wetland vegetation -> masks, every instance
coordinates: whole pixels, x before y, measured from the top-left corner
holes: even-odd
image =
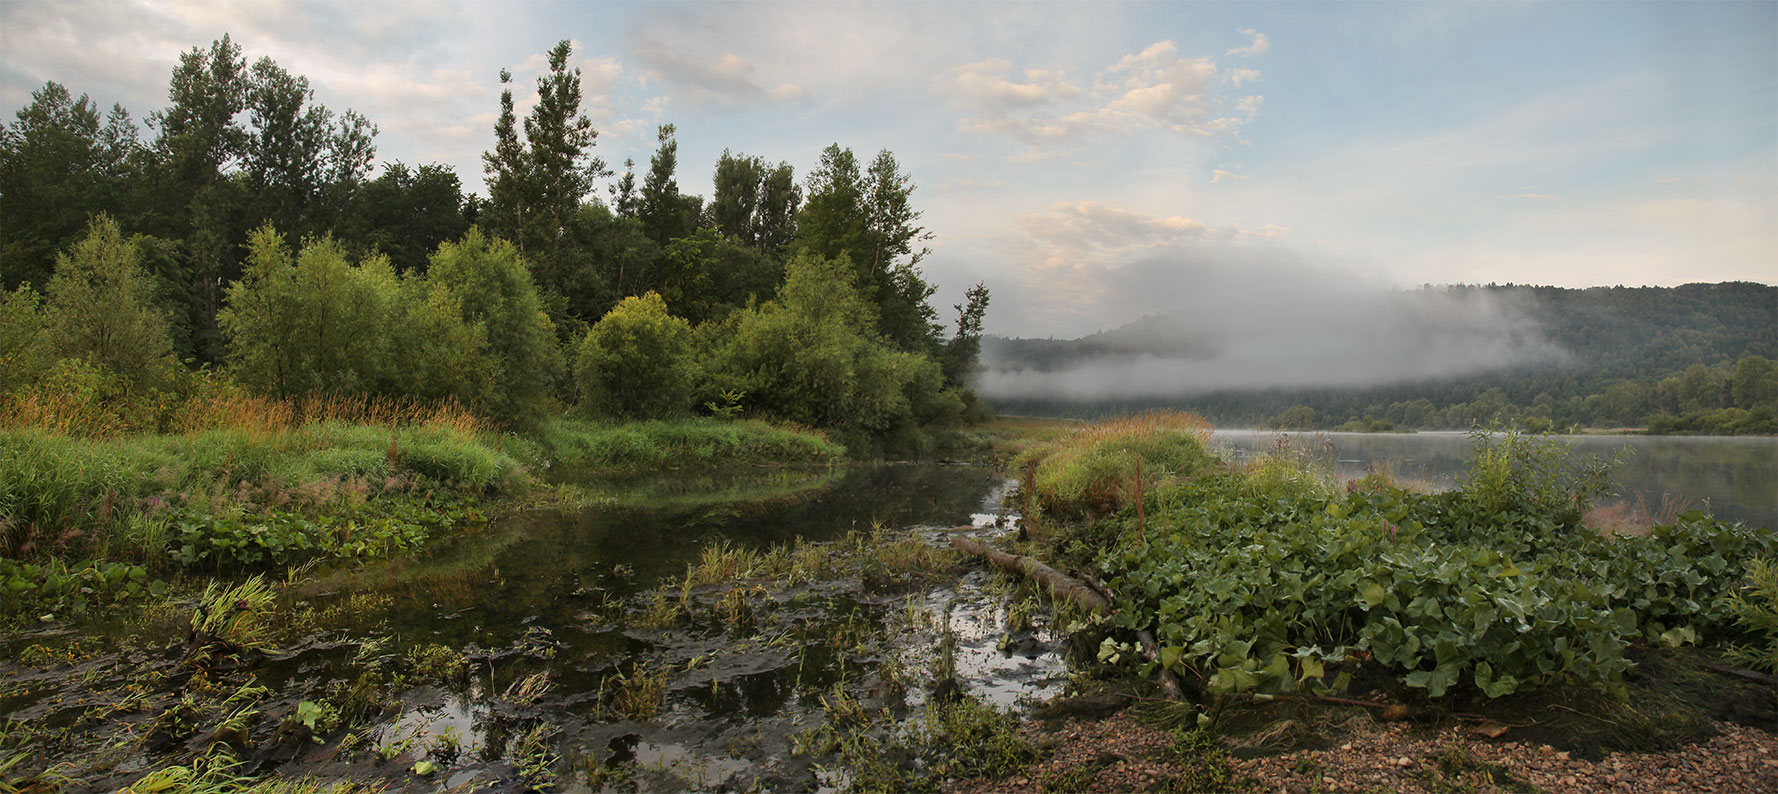
[[[1326,708],[1424,720],[1487,719],[1579,753],[1676,747],[1709,734],[1713,718],[1771,725],[1778,585],[1773,532],[1694,511],[1598,517],[1614,467],[1537,436],[1477,431],[1455,487],[1430,493],[1381,469],[1342,478],[1316,450],[1279,446],[1245,459],[1219,448],[1196,415],[1162,411],[1093,424],[992,420],[972,389],[989,291],[969,288],[949,329],[937,320],[912,180],[887,150],[865,162],[835,143],[800,184],[789,165],[724,152],[710,201],[678,190],[676,129],[663,124],[640,185],[632,163],[600,201],[594,181],[618,176],[596,158],[569,41],[550,50],[534,103],[516,102],[505,72],[485,198],[464,195],[449,168],[392,164],[372,179],[375,126],[316,104],[306,80],[223,39],[182,55],[147,143],[120,107],[102,121],[93,103],[49,82],[0,137],[4,293],[0,316],[0,791],[204,792],[801,790],[922,791],[1029,776],[1058,751],[1030,722],[1127,712],[1169,730],[1167,791],[1239,788],[1227,758],[1327,741]],[[1684,371],[1675,405],[1758,430],[1773,369],[1752,347],[1740,361]],[[1109,609],[1054,598],[1054,589],[978,565],[948,541],[984,541],[1043,562],[1102,594]],[[1084,790],[1111,761],[1035,777],[1044,791]]]

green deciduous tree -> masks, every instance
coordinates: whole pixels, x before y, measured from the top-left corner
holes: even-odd
[[[583,199],[606,172],[604,163],[590,153],[598,134],[582,111],[581,70],[567,67],[572,45],[564,39],[548,53],[548,72],[537,79],[537,102],[524,121],[521,139],[512,91],[510,71],[502,70],[501,110],[495,126],[496,146],[482,155],[489,188],[489,200],[480,218],[492,234],[511,240],[545,291],[564,292],[575,274],[570,262],[579,256],[571,244],[576,235],[572,228]]]
[[[372,394],[395,392],[397,361],[389,330],[400,325],[399,285],[385,257],[375,257],[354,267],[349,262],[341,244],[329,238],[311,242],[294,256],[274,229],[267,224],[250,234],[248,259],[243,278],[231,285],[219,321],[227,336],[231,368],[243,385],[258,392],[288,397],[317,393]]]
[[[540,422],[549,410],[553,388],[562,375],[563,363],[553,323],[544,312],[536,289],[515,246],[505,240],[489,238],[473,227],[460,242],[443,244],[432,258],[428,278],[445,287],[460,304],[464,321],[483,328],[493,366],[491,409],[494,416],[514,425],[527,426]]]
[[[1778,363],[1761,356],[1749,356],[1741,359],[1735,365],[1731,379],[1731,389],[1734,407],[1751,410],[1764,407],[1770,410],[1778,410]]]
[[[982,282],[966,290],[964,303],[955,305],[958,314],[957,327],[946,349],[944,359],[944,371],[947,384],[958,387],[964,386],[975,369],[979,358],[984,321],[990,298],[989,290]]]
[[[730,238],[720,237],[714,229],[704,228],[669,243],[661,255],[661,290],[676,314],[695,324],[716,320],[759,299],[769,298],[776,289],[784,270],[776,260]]]
[[[248,263],[243,279],[232,285],[220,321],[227,334],[232,369],[242,384],[257,392],[287,397],[323,393],[455,400],[473,409],[490,410],[496,372],[483,326],[467,320],[460,300],[446,287],[417,274],[399,278],[385,256],[371,256],[352,266],[341,244],[330,238],[310,241],[294,256],[273,228],[265,225],[250,235]]]
[[[424,272],[430,255],[443,242],[459,239],[468,229],[469,223],[464,214],[464,200],[459,179],[448,165],[426,164],[413,169],[401,162],[387,164],[381,176],[365,183],[355,194],[351,211],[346,214],[340,235],[357,248],[385,253],[400,272]]]
[[[854,268],[845,257],[830,260],[803,251],[787,262],[785,281],[776,299],[736,317],[717,357],[718,387],[745,391],[749,405],[784,419],[875,435],[952,418],[962,409],[954,394],[942,391],[943,377],[938,364],[925,354],[897,350],[873,330],[874,310],[856,290]]]
[[[45,321],[41,296],[28,285],[22,285],[9,292],[0,293],[0,395],[30,385],[47,370],[52,362],[45,345],[40,342]]]
[[[109,372],[130,384],[147,387],[161,386],[174,371],[175,362],[166,319],[154,303],[154,285],[141,268],[137,248],[125,238],[116,222],[101,214],[90,223],[88,234],[57,260],[56,272],[48,284],[43,330],[39,338],[55,358],[80,358]]]
[[[638,418],[660,418],[684,414],[691,408],[693,391],[700,374],[696,352],[696,336],[686,321],[669,313],[666,301],[653,291],[643,296],[626,298],[592,327],[579,347],[575,370],[583,407],[594,414]]]
[[[941,345],[935,311],[928,301],[934,290],[924,279],[917,266],[928,252],[922,243],[931,237],[917,222],[921,214],[912,208],[911,196],[915,186],[889,151],[880,152],[862,173],[855,154],[834,144],[824,150],[818,166],[808,177],[807,200],[797,220],[798,242],[813,253],[832,258],[844,254],[854,265],[858,289],[877,310],[877,326],[898,348],[934,354]]]
[[[794,181],[794,171],[787,163],[769,167],[762,158],[735,155],[725,150],[719,159],[714,176],[714,193],[710,205],[710,220],[720,234],[766,253],[778,253],[794,237],[796,212],[801,201],[801,191]]]

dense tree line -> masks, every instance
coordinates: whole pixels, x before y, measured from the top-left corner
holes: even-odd
[[[251,64],[227,36],[182,55],[169,83],[169,106],[148,115],[148,140],[121,106],[102,115],[90,98],[48,82],[0,133],[0,285],[7,290],[0,321],[0,392],[30,389],[75,366],[110,377],[120,394],[177,388],[181,373],[209,366],[254,392],[289,398],[320,392],[458,401],[519,427],[569,405],[599,415],[641,417],[748,412],[918,444],[923,427],[960,420],[977,407],[966,383],[977,353],[988,292],[978,284],[958,308],[957,331],[947,338],[918,265],[926,253],[911,179],[887,150],[862,167],[853,151],[834,144],[800,183],[791,165],[726,151],[716,164],[711,199],[680,191],[675,127],[664,124],[639,182],[633,161],[619,175],[593,154],[598,133],[582,110],[581,78],[566,41],[552,49],[528,114],[519,118],[511,73],[504,71],[492,146],[483,156],[489,196],[467,195],[449,166],[388,162],[376,173],[375,125],[353,111],[336,112],[317,102],[307,80],[262,57]]]
[[[1538,430],[1584,427],[1635,427],[1657,432],[1778,434],[1778,287],[1742,282],[1671,287],[1602,287],[1579,289],[1509,285],[1455,286],[1445,290],[1492,292],[1517,302],[1546,337],[1572,355],[1564,362],[1453,379],[1390,384],[1366,388],[1233,390],[1176,399],[1067,403],[1048,401],[1000,401],[1006,411],[1078,416],[1093,416],[1158,407],[1182,407],[1199,412],[1220,425],[1301,429],[1463,429],[1479,424],[1516,425]],[[1137,321],[1128,333],[1108,332],[1077,340],[987,340],[1001,355],[1038,368],[1056,369],[1099,355],[1127,353],[1129,339],[1148,339]]]

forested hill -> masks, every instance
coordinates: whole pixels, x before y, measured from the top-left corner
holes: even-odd
[[[1456,428],[1495,421],[1538,428],[1571,426],[1639,427],[1678,432],[1778,432],[1778,310],[1778,288],[1748,281],[1666,287],[1599,287],[1580,289],[1518,285],[1461,285],[1403,293],[1407,297],[1436,294],[1442,300],[1487,301],[1542,349],[1553,349],[1558,355],[1532,356],[1455,377],[1396,380],[1358,386],[1230,389],[1090,399],[993,393],[995,405],[1006,412],[1090,416],[1164,405],[1196,410],[1221,425],[1367,429]],[[1075,340],[986,337],[982,355],[987,371],[1060,373],[1109,358],[1141,356],[1143,361],[1189,360],[1213,368],[1224,342],[1180,317],[1155,316]]]
[[[1749,356],[1778,357],[1778,287],[1748,282],[1729,282],[1714,284],[1688,284],[1676,287],[1599,287],[1580,289],[1507,285],[1457,288],[1496,291],[1526,297],[1532,319],[1550,340],[1574,354],[1576,368],[1607,376],[1651,378],[1682,371],[1694,364],[1715,365]]]

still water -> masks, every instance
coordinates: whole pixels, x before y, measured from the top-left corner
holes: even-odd
[[[1704,510],[1722,519],[1778,529],[1778,437],[1628,436],[1564,436],[1557,439],[1571,446],[1575,455],[1607,458],[1629,450],[1615,478],[1619,486],[1617,499],[1658,514],[1664,506]],[[1253,430],[1217,430],[1213,440],[1237,460],[1275,449],[1282,439],[1295,448],[1330,457],[1341,480],[1361,476],[1372,464],[1385,464],[1397,478],[1421,482],[1442,490],[1459,484],[1473,446],[1467,432],[1426,432],[1399,434],[1325,433],[1288,434]]]

